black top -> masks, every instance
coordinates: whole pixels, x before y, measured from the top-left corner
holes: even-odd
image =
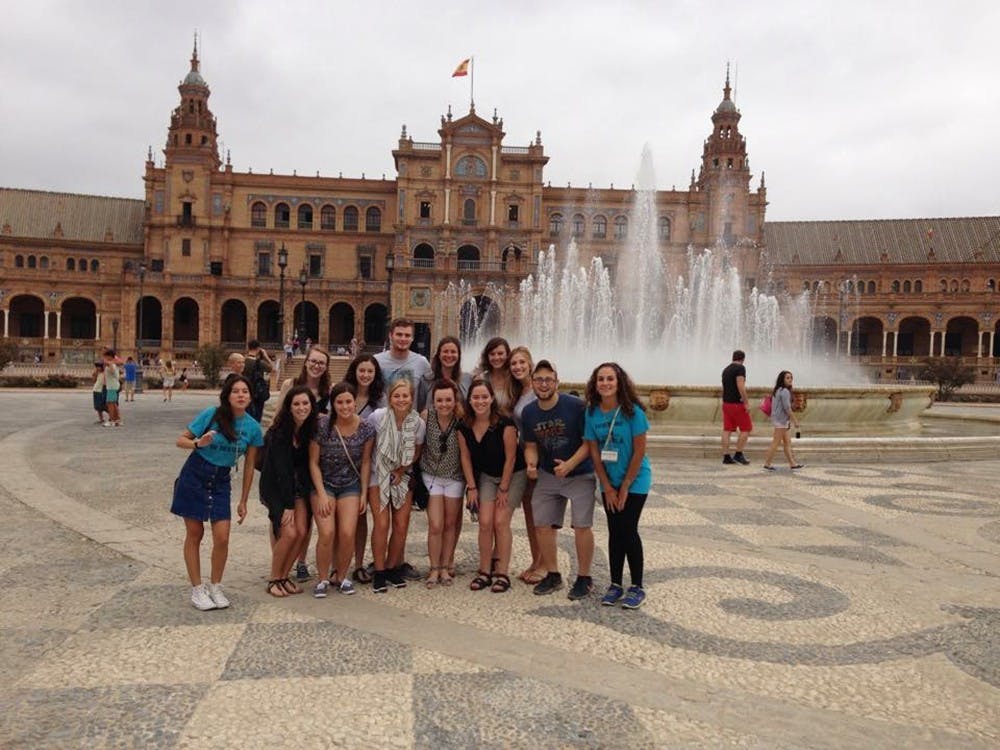
[[[742,399],[740,392],[737,386],[737,378],[741,376],[746,379],[746,369],[742,363],[732,362],[722,372],[722,384],[723,394],[722,398],[724,403],[741,403]]]
[[[262,503],[273,511],[281,511],[294,508],[295,497],[305,497],[307,501],[312,485],[309,473],[308,440],[304,445],[294,446],[288,441],[276,439],[275,432],[271,429],[265,436],[263,461],[259,486],[259,493]]]
[[[503,438],[504,430],[507,426],[514,427],[514,423],[510,418],[501,416],[496,424],[488,428],[481,441],[477,441],[474,434],[473,428],[462,424],[459,429],[464,437],[469,451],[472,465],[477,478],[480,472],[497,478],[502,476],[505,459],[505,454]],[[522,470],[526,466],[522,449],[519,445],[516,452],[514,471]]]

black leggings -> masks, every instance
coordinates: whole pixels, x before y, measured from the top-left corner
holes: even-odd
[[[642,587],[644,561],[642,543],[638,531],[638,523],[648,494],[629,493],[624,507],[621,511],[610,512],[605,504],[605,510],[608,522],[610,575],[612,583],[622,585],[624,563],[627,558],[632,585]]]

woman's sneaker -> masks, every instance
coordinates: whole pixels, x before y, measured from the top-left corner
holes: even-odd
[[[341,594],[352,595],[356,593],[356,589],[352,583],[349,579],[344,579],[339,586],[339,590]]]
[[[302,582],[308,581],[310,577],[308,566],[305,562],[299,561],[296,564],[295,573],[297,581]]]
[[[386,571],[375,570],[373,573],[373,578],[372,589],[374,593],[386,593],[388,588],[386,577]]]
[[[192,587],[191,598],[191,602],[194,607],[202,611],[214,610],[217,606],[210,596],[204,584],[196,586]]]
[[[622,607],[626,609],[638,609],[643,603],[646,596],[644,590],[638,586],[631,586],[628,590],[621,604]]]
[[[313,590],[313,594],[314,598],[326,598],[330,587],[330,582],[327,580],[322,580],[316,584]]]
[[[613,606],[618,603],[624,595],[624,589],[620,585],[612,583],[608,588],[605,594],[601,600],[601,604],[605,606]]]
[[[217,609],[224,609],[230,607],[230,602],[222,590],[221,584],[215,583],[210,583],[207,588],[209,597]]]
[[[395,588],[403,588],[407,586],[407,581],[400,566],[396,568],[386,569],[385,576],[389,584],[390,584]]]

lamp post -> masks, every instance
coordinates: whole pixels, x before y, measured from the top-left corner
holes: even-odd
[[[301,293],[300,318],[298,327],[300,344],[304,347],[304,343],[306,338],[306,323],[305,296],[305,290],[308,280],[307,269],[303,266],[299,272],[298,281],[301,287]]]
[[[138,268],[139,284],[139,299],[137,315],[136,340],[136,358],[138,363],[136,375],[135,393],[142,393],[143,389],[143,361],[141,347],[142,340],[141,339],[143,323],[143,316],[144,280],[146,272],[146,265],[144,261],[140,261]]]
[[[118,347],[118,333],[120,321],[117,317],[112,320],[113,336],[113,347],[117,353]]]
[[[279,291],[279,312],[278,317],[280,342],[283,347],[286,339],[284,325],[285,316],[284,309],[284,294],[285,272],[288,262],[288,254],[283,242],[278,251],[278,265],[280,270]]]
[[[389,326],[392,320],[392,293],[393,275],[395,264],[394,254],[390,251],[386,256],[385,262],[385,266],[387,274],[387,285],[388,295],[387,306],[386,327],[384,336],[384,340],[388,342],[389,332]]]

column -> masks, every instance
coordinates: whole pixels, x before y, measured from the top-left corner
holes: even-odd
[[[4,315],[4,338],[9,338],[9,330],[10,314],[10,310],[5,308],[2,311]]]
[[[898,337],[899,333],[897,328],[897,330],[893,332],[893,353],[892,355],[894,359],[898,357]]]
[[[56,331],[55,338],[60,341],[61,337],[61,311],[55,311],[56,321]]]
[[[976,354],[977,360],[981,359],[982,355],[983,343],[983,338],[984,332],[980,329],[977,336],[977,350]]]
[[[495,215],[496,194],[496,190],[492,189],[490,192],[491,199],[490,200],[490,226],[495,226],[496,222]]]
[[[49,338],[48,335],[49,311],[43,310],[43,340],[47,340]]]
[[[988,349],[987,354],[991,359],[993,356],[994,347],[994,343],[995,330],[988,331]],[[5,336],[6,334],[6,325],[5,327]]]
[[[945,353],[945,344],[946,332],[941,330],[940,356],[944,357]]]
[[[101,340],[101,314],[96,312],[95,329],[95,335],[94,340]]]
[[[881,355],[883,359],[886,357],[887,349],[887,341],[888,331],[884,330],[883,329],[882,350]]]
[[[847,332],[847,338],[846,343],[845,356],[849,357],[851,353],[852,334],[853,332],[850,328]]]
[[[444,211],[443,224],[450,224],[450,188],[446,187],[444,191],[445,196]]]

